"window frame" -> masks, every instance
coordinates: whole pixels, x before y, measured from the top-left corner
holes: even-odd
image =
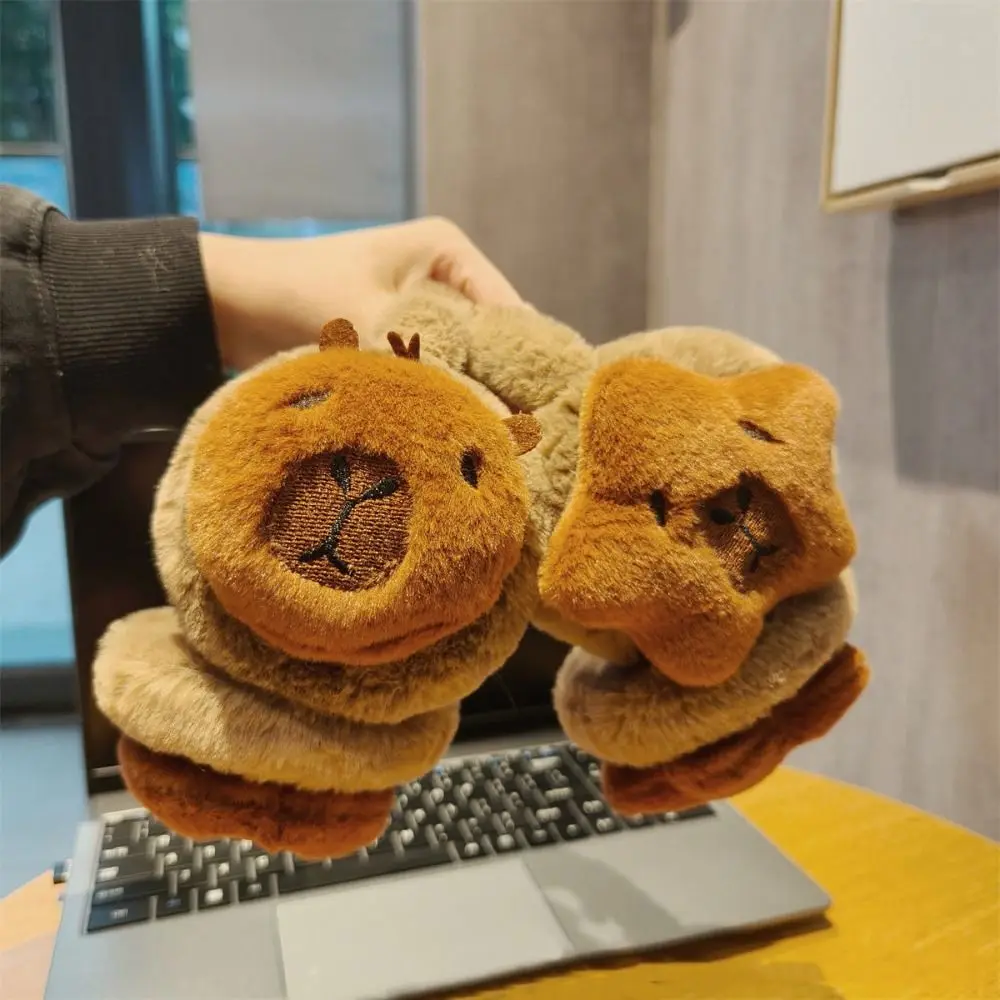
[[[71,215],[81,219],[120,218],[176,213],[178,204],[176,166],[169,115],[171,95],[166,57],[168,41],[158,0],[115,0],[82,4],[77,0],[56,0],[51,4],[53,77],[56,106],[56,143],[0,142],[0,156],[62,157],[65,167]],[[79,711],[80,648],[72,663],[0,666],[0,718],[73,713]],[[63,502],[67,547],[72,546],[73,499]],[[100,75],[91,71],[94,62],[102,66]],[[78,641],[74,620],[74,642]]]

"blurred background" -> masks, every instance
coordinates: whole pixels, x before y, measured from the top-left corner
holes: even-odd
[[[0,0],[0,180],[33,189],[80,218],[184,212],[216,231],[275,237],[316,234],[430,213],[451,216],[495,260],[527,299],[599,342],[645,327],[689,323],[727,327],[824,372],[844,397],[839,441],[842,481],[862,542],[857,569],[862,608],[854,638],[869,654],[875,679],[863,700],[828,738],[797,753],[794,763],[893,795],[997,838],[1000,834],[1000,198],[995,191],[908,209],[827,215],[819,200],[830,9],[826,0],[604,0],[420,0]],[[0,667],[4,810],[20,809],[39,773],[68,776],[40,809],[71,823],[84,808],[78,740],[73,724],[37,726],[74,707],[73,634],[61,505],[40,509],[19,546],[0,566]],[[6,856],[0,890],[6,892],[68,849],[36,842]],[[30,756],[34,776],[18,765]]]

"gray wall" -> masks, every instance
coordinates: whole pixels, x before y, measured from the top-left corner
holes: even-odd
[[[645,315],[650,203],[651,0],[594,3],[582,0],[486,0],[480,2],[424,0],[420,4],[421,141],[426,211],[454,218],[489,253],[527,299],[598,341],[643,326]]]
[[[839,431],[842,481],[859,530],[861,549],[857,565],[862,607],[854,638],[868,652],[874,672],[872,686],[847,719],[826,739],[795,754],[797,764],[872,787],[994,836],[1000,836],[1000,707],[998,703],[1000,574],[1000,199],[996,193],[904,212],[826,217],[818,207],[828,8],[818,0],[674,3],[667,71],[667,126],[664,207],[666,321],[707,323],[734,329],[825,372],[842,392],[844,410]]]

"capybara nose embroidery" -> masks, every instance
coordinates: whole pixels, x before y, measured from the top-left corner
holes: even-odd
[[[344,454],[336,454],[331,461],[331,474],[343,491],[345,496],[341,509],[326,538],[318,545],[299,556],[300,562],[307,563],[325,557],[329,563],[343,573],[350,575],[352,571],[349,565],[337,555],[337,549],[345,523],[359,505],[368,501],[388,498],[398,490],[400,480],[394,476],[387,476],[368,488],[357,498],[350,498],[351,484],[350,463]]]
[[[272,547],[287,568],[323,586],[352,591],[374,587],[389,578],[405,557],[412,500],[397,464],[386,456],[347,452],[314,456],[300,465],[282,487],[273,503],[265,530]]]
[[[783,504],[764,484],[745,475],[735,488],[725,490],[707,503],[703,514],[708,540],[719,556],[736,587],[742,591],[752,584],[751,578],[765,568],[767,558],[777,556],[782,550],[796,545],[795,533]]]

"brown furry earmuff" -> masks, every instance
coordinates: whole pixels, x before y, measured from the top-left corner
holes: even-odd
[[[455,373],[421,359],[419,336],[388,336],[391,353],[361,351],[352,324],[340,319],[324,326],[318,346],[272,359],[221,388],[191,417],[158,491],[152,530],[158,565],[172,607],[143,612],[112,624],[101,643],[94,670],[98,705],[123,733],[118,755],[127,786],[159,817],[189,837],[236,836],[316,858],[345,853],[370,842],[387,823],[394,785],[422,776],[441,757],[456,731],[460,701],[510,656],[526,629],[536,569],[525,548],[530,499],[519,457],[536,445],[541,431],[534,417],[515,413]]]
[[[637,334],[594,348],[562,324],[533,310],[473,305],[434,286],[425,286],[382,320],[402,332],[420,327],[422,350],[481,383],[514,410],[530,410],[542,426],[541,446],[525,458],[534,530],[528,541],[539,567],[532,619],[535,625],[579,647],[562,666],[554,695],[562,727],[573,740],[605,760],[605,793],[623,813],[666,810],[725,795],[761,780],[797,745],[823,735],[859,695],[869,676],[863,656],[845,642],[855,609],[849,567],[856,541],[834,474],[833,439],[838,400],[825,379],[731,333],[703,328],[676,328]]]

